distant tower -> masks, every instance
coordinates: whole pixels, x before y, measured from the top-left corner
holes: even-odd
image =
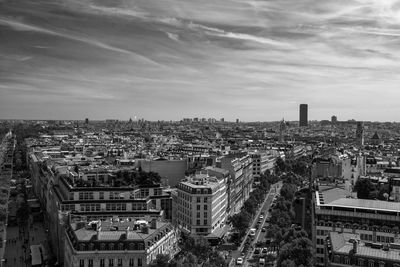
[[[337,122],[337,118],[334,114],[331,118],[331,122],[332,124],[336,124]]]
[[[300,104],[300,114],[299,125],[300,127],[307,126],[308,126],[308,105],[306,104]]]
[[[283,118],[280,124],[279,131],[279,142],[284,142],[284,132],[286,128],[286,124],[284,120]]]
[[[223,123],[224,122],[224,118],[222,118],[219,120]]]
[[[87,118],[85,118],[85,124],[88,125],[89,123],[89,119]]]
[[[363,146],[364,144],[364,123],[360,121],[358,123],[357,121],[356,138],[356,144],[359,146]]]
[[[236,123],[238,124],[239,123],[239,119],[236,119]]]

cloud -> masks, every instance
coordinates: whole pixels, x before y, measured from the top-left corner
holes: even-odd
[[[82,42],[86,44],[106,50],[110,51],[124,54],[135,57],[135,58],[139,59],[145,63],[160,66],[160,64],[150,59],[138,54],[128,50],[119,48],[99,41],[95,39],[83,37],[71,34],[59,32],[28,24],[10,19],[2,18],[0,16],[0,24],[2,24],[13,28],[19,31],[32,31],[40,33],[62,37],[68,39],[75,41]]]
[[[148,119],[179,119],[184,116],[239,118],[243,120],[261,120],[298,119],[298,102],[310,103],[310,119],[327,119],[334,113],[342,118],[393,120],[400,110],[397,106],[400,63],[398,45],[400,30],[398,26],[400,1],[348,0],[327,1],[309,0],[302,1],[288,0],[255,1],[221,0],[187,1],[174,0],[116,1],[91,0],[52,2],[41,0],[31,2],[16,0],[2,6],[0,13],[0,29],[4,38],[0,44],[1,57],[0,64],[0,114],[5,117],[13,115],[39,117],[47,114],[91,117],[100,119],[108,117],[124,118],[133,113]],[[389,105],[393,106],[389,119],[387,112],[382,112]],[[36,108],[41,99],[47,103]],[[386,98],[377,98],[378,92]]]

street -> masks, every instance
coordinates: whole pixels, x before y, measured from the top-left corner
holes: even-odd
[[[244,260],[243,266],[258,266],[258,262],[252,262],[253,258],[254,248],[256,247],[256,243],[260,241],[264,241],[265,239],[266,232],[262,232],[262,227],[266,226],[266,221],[269,216],[269,212],[268,211],[277,192],[279,192],[283,182],[279,182],[273,185],[272,185],[270,190],[267,195],[262,205],[259,209],[250,226],[241,244],[237,250],[232,252],[233,259],[231,262],[230,266],[235,266],[236,264],[237,258],[241,257],[242,253],[245,253],[242,257]],[[250,234],[250,228],[256,228],[256,231],[254,239],[251,239]],[[263,214],[263,218],[261,222],[258,227],[256,227],[260,218],[260,214]],[[246,243],[248,244],[249,240],[248,250],[246,252]]]

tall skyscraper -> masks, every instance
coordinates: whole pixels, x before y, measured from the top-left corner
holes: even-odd
[[[333,115],[331,118],[331,122],[332,124],[336,124],[337,122],[337,116]]]
[[[356,138],[356,142],[358,146],[363,146],[364,144],[364,123],[360,121],[358,123],[357,121]]]
[[[308,126],[308,105],[306,104],[300,104],[300,114],[299,125],[300,127],[307,126]]]

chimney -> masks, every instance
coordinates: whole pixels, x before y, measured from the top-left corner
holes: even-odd
[[[356,254],[357,252],[357,247],[358,243],[357,245],[357,240],[353,240],[353,253]]]
[[[150,224],[150,229],[157,229],[157,220],[155,219],[153,219]]]
[[[142,229],[142,233],[147,234],[149,233],[149,227],[147,226],[143,226]]]

